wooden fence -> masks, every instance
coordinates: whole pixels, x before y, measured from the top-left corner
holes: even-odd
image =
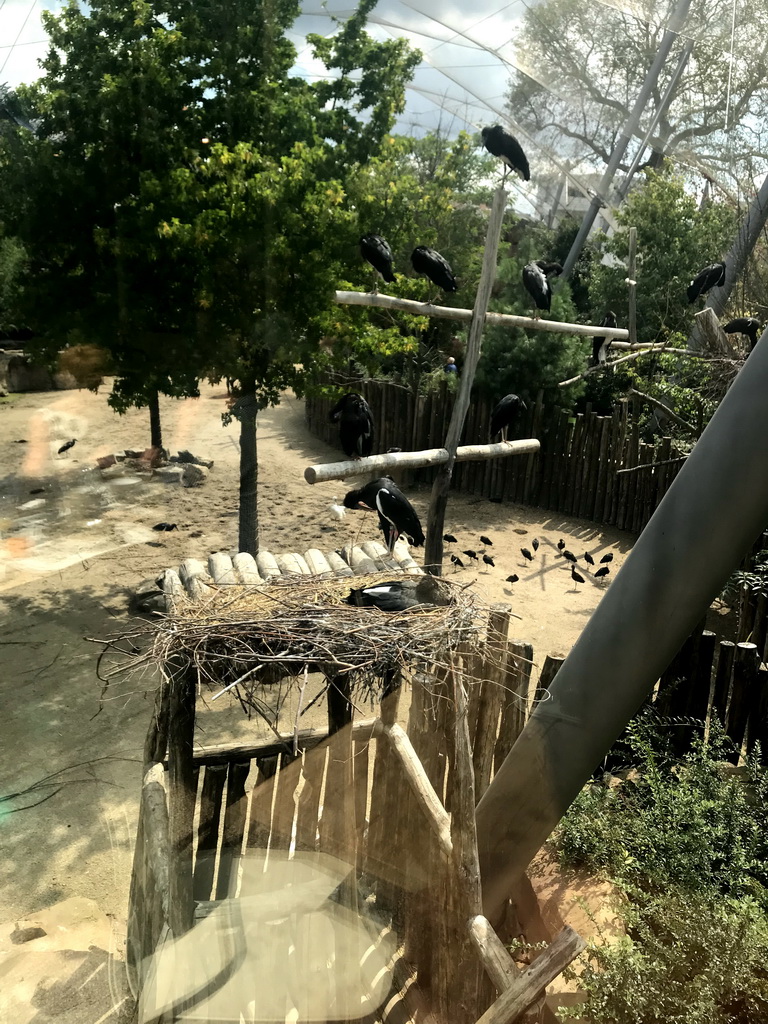
[[[638,423],[631,415],[628,400],[618,403],[609,417],[589,411],[574,416],[564,411],[545,408],[541,394],[534,405],[520,417],[509,436],[539,438],[541,452],[516,458],[456,464],[452,479],[457,490],[495,500],[531,505],[640,533],[685,461],[674,449],[672,439],[664,436],[655,445],[640,441]],[[386,452],[391,446],[413,451],[441,446],[444,441],[455,397],[445,384],[430,395],[415,398],[407,389],[387,383],[361,381],[357,386],[370,405],[377,427],[376,452]],[[338,447],[338,427],[327,420],[333,400],[309,396],[306,401],[306,420],[311,433]],[[460,444],[487,443],[492,402],[476,396],[471,403]],[[432,482],[434,468],[410,472],[409,482]]]

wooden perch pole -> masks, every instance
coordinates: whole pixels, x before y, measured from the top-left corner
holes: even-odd
[[[706,307],[694,316],[694,327],[689,339],[689,347],[692,352],[708,352],[734,359],[737,354],[728,335],[724,332],[713,309]]]
[[[478,307],[476,302],[475,310],[453,307],[437,306],[427,303],[376,293],[367,293],[348,291],[336,291],[334,300],[339,304],[366,306],[393,309],[417,315],[465,321],[471,321]],[[514,327],[587,336],[602,336],[627,341],[629,337],[628,330],[621,328],[607,328],[596,325],[566,323],[510,314],[504,314],[484,311],[485,326]],[[489,221],[489,235],[491,226]]]
[[[337,479],[342,481],[348,477],[383,473],[392,469],[404,469],[438,465],[448,461],[449,454],[445,447],[421,451],[380,454],[359,459],[307,467],[304,472],[305,481],[311,484]],[[540,450],[539,439],[524,439],[485,445],[470,445],[457,448],[455,456],[455,461],[486,460],[518,454],[534,453]]]
[[[482,334],[492,287],[496,272],[498,247],[507,195],[503,187],[499,186],[495,193],[488,224],[481,276],[476,296],[461,379],[448,430],[445,445],[449,458],[441,465],[433,485],[427,522],[425,552],[425,569],[435,575],[441,575],[442,569],[444,521],[454,462],[470,401],[471,390],[481,350]]]
[[[629,343],[634,346],[637,342],[636,319],[636,257],[637,231],[636,227],[630,227],[628,242],[628,274],[627,278],[628,290],[628,321]]]

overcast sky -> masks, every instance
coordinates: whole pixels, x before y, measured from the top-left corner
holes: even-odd
[[[379,38],[404,36],[425,55],[409,91],[407,109],[396,130],[417,134],[435,127],[442,117],[443,126],[453,135],[462,128],[475,129],[482,124],[495,122],[502,109],[509,74],[505,61],[512,61],[518,22],[524,11],[523,0],[476,0],[471,4],[432,0],[381,0],[374,11],[369,28]],[[35,80],[40,74],[37,61],[46,53],[46,37],[40,21],[41,9],[58,10],[64,5],[58,0],[5,0],[0,3],[0,82],[12,86]],[[348,16],[354,7],[344,0],[306,0],[292,36],[299,50],[296,73],[311,76],[321,74],[323,69],[314,63],[303,41],[308,32],[327,34],[334,30],[329,15]]]

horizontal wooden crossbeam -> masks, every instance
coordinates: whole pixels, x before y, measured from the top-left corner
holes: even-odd
[[[343,480],[348,477],[369,475],[393,469],[412,469],[438,465],[448,461],[448,451],[443,447],[423,451],[388,453],[335,463],[323,464],[307,467],[304,472],[305,480],[311,484],[332,480]],[[539,452],[540,440],[533,438],[491,444],[462,446],[457,449],[455,461],[483,460]]]
[[[395,309],[417,315],[466,321],[471,321],[473,311],[469,309],[442,306],[376,293],[367,293],[347,291],[336,291],[334,300],[339,304],[343,304]],[[598,325],[575,324],[501,313],[487,312],[485,316],[485,326],[520,327],[551,332],[574,334],[593,337],[598,336],[628,341],[630,335],[626,329],[602,327]]]

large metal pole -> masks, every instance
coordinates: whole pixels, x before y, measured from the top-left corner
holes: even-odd
[[[526,726],[476,808],[485,915],[493,921],[529,863],[660,677],[768,520],[768,401],[768,330],[747,361],[550,686],[550,699],[538,703]]]
[[[632,181],[651,135],[655,130],[661,118],[666,112],[672,101],[681,77],[687,65],[694,46],[694,40],[690,39],[685,42],[675,69],[656,110],[650,125],[649,125],[642,143],[637,152],[623,181],[617,190],[617,202],[621,203],[628,193]]]
[[[557,281],[564,281],[569,277],[585,243],[600,209],[606,204],[608,191],[631,140],[637,133],[642,115],[675,40],[682,28],[688,13],[692,0],[678,0],[678,4],[673,12],[656,56],[647,74],[644,82],[625,124],[623,131],[614,148],[601,180],[566,259],[563,271]]]

